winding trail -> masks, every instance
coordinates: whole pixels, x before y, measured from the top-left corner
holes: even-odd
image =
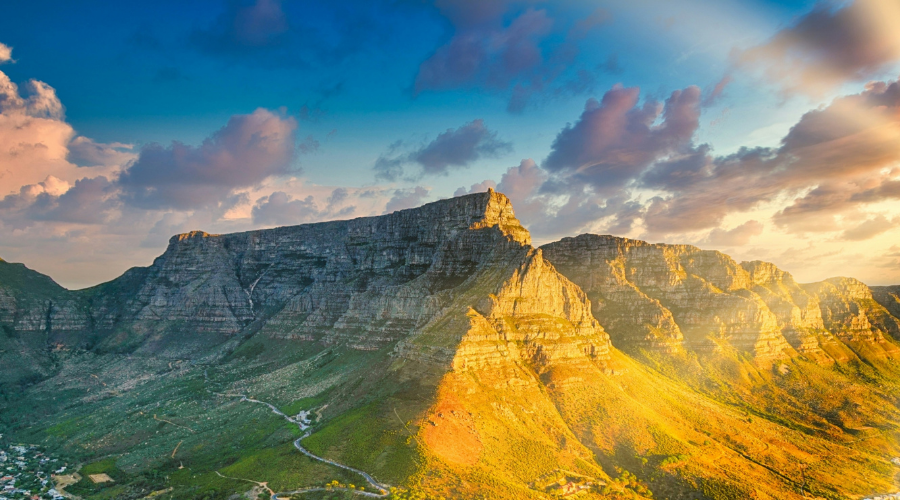
[[[377,492],[362,491],[343,487],[312,487],[283,492],[275,492],[268,488],[267,483],[238,478],[229,478],[252,482],[261,486],[271,493],[271,500],[281,500],[292,495],[316,491],[343,490],[357,495],[375,498],[385,498],[390,495],[389,486],[378,482],[369,474],[363,471],[314,454],[300,444],[302,440],[310,436],[310,423],[308,419],[309,411],[303,411],[294,417],[289,416],[270,403],[251,398],[244,394],[217,393],[208,391],[218,396],[240,398],[239,402],[247,402],[265,405],[270,408],[272,412],[280,416],[298,427],[304,434],[293,442],[294,447],[309,458],[352,472],[364,478]],[[221,474],[217,471],[216,473],[223,477]]]
[[[276,493],[268,487],[267,482],[260,482],[254,481],[249,479],[226,476],[217,471],[214,472],[220,477],[233,480],[249,482],[255,484],[269,492],[272,496],[274,500]]]

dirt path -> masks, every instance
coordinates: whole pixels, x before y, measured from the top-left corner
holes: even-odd
[[[219,476],[223,478],[235,480],[248,482],[256,485],[262,488],[267,491],[271,495],[274,500],[276,493],[268,487],[267,482],[259,482],[249,479],[226,476],[217,471],[215,473]]]
[[[69,475],[56,475],[52,476],[55,482],[55,489],[64,497],[73,500],[81,500],[81,498],[65,491],[64,488],[76,483],[81,480],[81,476],[77,472]]]

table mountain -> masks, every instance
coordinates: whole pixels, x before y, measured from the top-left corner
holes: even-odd
[[[608,236],[584,235],[535,248],[505,195],[491,191],[441,201],[382,216],[220,235],[197,231],[172,237],[167,250],[148,267],[130,269],[120,278],[86,290],[70,291],[24,266],[0,262],[2,431],[21,441],[38,443],[115,479],[109,484],[78,483],[69,489],[85,498],[143,498],[152,490],[158,498],[224,498],[249,489],[248,479],[282,492],[311,487],[347,488],[376,480],[396,487],[391,498],[550,498],[577,493],[585,498],[844,498],[892,490],[900,411],[897,288],[868,286],[847,277],[804,285],[768,262],[737,262],[721,253],[684,245],[664,245]],[[312,419],[308,437],[298,434],[301,418]]]

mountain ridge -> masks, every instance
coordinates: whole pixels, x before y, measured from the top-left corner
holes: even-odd
[[[583,235],[534,248],[507,197],[491,190],[381,216],[219,235],[196,231],[173,236],[166,251],[146,268],[132,268],[117,279],[86,290],[70,291],[48,285],[26,290],[0,275],[0,319],[6,344],[31,355],[1,353],[4,399],[0,424],[15,436],[41,442],[87,462],[115,456],[112,472],[135,499],[154,470],[167,471],[180,498],[234,492],[240,486],[212,474],[272,481],[279,491],[351,477],[296,455],[289,430],[275,427],[260,434],[260,422],[269,417],[224,398],[223,394],[254,394],[292,414],[301,409],[318,415],[305,447],[413,493],[434,497],[549,498],[574,488],[590,498],[673,498],[804,498],[796,472],[802,469],[821,498],[844,498],[892,489],[889,458],[899,454],[900,381],[896,287],[870,287],[846,277],[802,285],[771,263],[737,262],[724,254],[685,245],[655,244],[611,236]],[[157,415],[190,425],[190,431],[157,421]],[[27,373],[17,356],[43,368]],[[82,485],[82,493],[102,495],[104,488]],[[185,476],[175,457],[199,472]]]

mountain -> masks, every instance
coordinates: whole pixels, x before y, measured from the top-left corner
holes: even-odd
[[[739,263],[717,251],[586,234],[535,248],[505,195],[491,191],[436,202],[382,216],[221,235],[194,232],[172,237],[167,250],[148,267],[132,269],[116,280],[85,290],[69,291],[23,266],[0,261],[1,389],[0,431],[82,464],[82,473],[107,473],[115,482],[94,484],[84,478],[67,491],[91,498],[226,498],[249,489],[266,495],[331,484],[328,491],[303,492],[304,499],[350,495],[350,483],[371,491],[390,484],[392,498],[553,498],[572,494],[587,498],[759,499],[850,498],[893,491],[900,416],[900,320],[896,287],[871,287],[847,277],[800,285],[789,274],[764,261]]]
[[[870,288],[873,298],[886,309],[895,317],[900,317],[900,285],[894,286],[878,286]]]
[[[630,352],[641,350],[702,353],[711,351],[734,350],[758,361],[802,357],[814,359],[823,364],[853,359],[889,359],[898,356],[897,346],[887,339],[900,339],[900,322],[887,307],[898,313],[896,294],[887,292],[893,287],[871,288],[853,278],[834,278],[818,283],[800,285],[788,274],[769,263],[758,261],[738,263],[728,256],[716,251],[705,251],[692,246],[656,244],[622,238],[587,234],[542,246],[545,256],[565,275],[570,277],[587,293],[593,304],[593,313],[610,332],[616,346]]]
[[[56,369],[54,352],[58,347],[56,334],[73,328],[82,332],[87,328],[87,324],[73,324],[88,318],[81,302],[74,298],[71,293],[46,276],[26,268],[23,264],[8,263],[0,258],[0,367],[0,390],[35,382],[50,375]]]

